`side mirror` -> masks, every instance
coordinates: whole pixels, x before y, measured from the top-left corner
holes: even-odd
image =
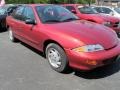
[[[27,24],[31,24],[36,25],[36,21],[32,19],[26,19],[25,22]]]
[[[77,13],[76,10],[71,10],[72,13],[76,14]]]

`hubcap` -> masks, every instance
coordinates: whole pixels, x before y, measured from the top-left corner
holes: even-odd
[[[9,30],[9,36],[10,40],[13,40],[13,34],[11,30]]]
[[[58,68],[60,67],[61,63],[61,58],[60,54],[56,49],[52,48],[48,50],[48,58],[49,62],[53,67]]]

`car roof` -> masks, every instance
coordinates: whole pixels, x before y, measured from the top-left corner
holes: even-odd
[[[58,4],[21,4],[18,6],[28,6],[32,7],[43,6],[52,5],[61,6]]]
[[[22,7],[22,5],[25,6],[29,6],[33,7],[40,6],[53,5],[55,4],[21,4]]]
[[[112,9],[112,7],[108,6],[94,6],[97,7],[103,7]]]
[[[61,4],[64,6],[83,6],[85,5],[79,4]]]

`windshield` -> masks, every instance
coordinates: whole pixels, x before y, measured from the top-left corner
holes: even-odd
[[[86,14],[97,14],[98,12],[94,9],[91,7],[86,6],[82,7],[80,5],[78,8],[81,13]]]
[[[120,14],[120,8],[115,8],[114,10],[118,13]]]
[[[55,5],[47,5],[45,6],[37,6],[36,9],[40,19],[43,23],[52,22],[62,22],[76,20],[79,18],[73,14],[68,10],[63,7]]]

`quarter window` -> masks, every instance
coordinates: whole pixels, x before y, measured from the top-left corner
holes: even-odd
[[[19,8],[18,8],[15,14],[18,15],[22,15],[24,8],[25,7],[21,7]]]

